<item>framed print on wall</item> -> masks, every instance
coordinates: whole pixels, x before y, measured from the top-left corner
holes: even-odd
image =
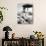
[[[24,3],[26,4],[17,4],[17,23],[20,24],[32,24],[33,22],[33,5],[28,3]]]

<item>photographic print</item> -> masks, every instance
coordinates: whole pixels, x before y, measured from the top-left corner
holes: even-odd
[[[33,5],[31,4],[17,4],[17,23],[20,24],[32,24],[33,22]]]

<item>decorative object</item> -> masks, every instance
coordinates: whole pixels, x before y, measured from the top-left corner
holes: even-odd
[[[12,39],[15,39],[15,33],[12,34]]]
[[[0,24],[3,20],[3,16],[2,11],[4,8],[4,10],[8,10],[8,9],[4,7],[0,7],[1,11],[0,9]]]
[[[8,31],[12,31],[12,29],[8,26],[7,26],[3,28],[3,31],[6,31],[5,34],[5,39],[9,39],[9,32]]]
[[[0,13],[0,24],[3,20],[3,15],[1,10]]]
[[[30,39],[35,39],[35,36],[34,35],[30,35]]]
[[[17,9],[17,23],[20,24],[32,24],[33,22],[33,5],[31,4],[18,4]]]
[[[36,34],[38,39],[42,39],[44,35],[43,36],[42,32],[35,31],[37,32],[33,31],[35,34],[35,36]]]
[[[8,10],[8,9],[4,7],[0,7],[0,9],[4,9]]]

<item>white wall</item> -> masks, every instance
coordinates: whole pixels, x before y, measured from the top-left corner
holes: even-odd
[[[12,32],[10,32],[11,35],[14,31],[16,35],[16,37],[23,37],[21,36],[25,37],[29,37],[32,33],[33,35],[33,30],[36,31],[40,31],[44,33],[45,37],[46,37],[46,0],[0,0],[0,6],[3,6],[8,8],[8,11],[5,10],[7,12],[4,12],[4,10],[1,11],[3,11],[4,16],[4,20],[0,25],[0,45],[1,46],[1,42],[2,40],[1,39],[5,37],[4,36],[3,33],[4,35],[3,28],[3,27],[8,25],[12,28]],[[33,16],[33,20],[34,20],[33,24],[21,25],[16,24],[16,19],[17,21],[16,15],[17,17],[16,10],[17,12],[16,8],[17,9],[16,7],[18,3],[32,3],[34,8],[32,9],[34,9],[33,12],[34,13]],[[45,40],[45,46],[46,44],[46,39]],[[4,13],[6,13],[5,15]]]

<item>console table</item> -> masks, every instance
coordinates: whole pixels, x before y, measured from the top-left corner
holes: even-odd
[[[21,38],[17,39],[2,39],[2,46],[44,46],[44,38],[42,39],[28,39],[24,38]]]

